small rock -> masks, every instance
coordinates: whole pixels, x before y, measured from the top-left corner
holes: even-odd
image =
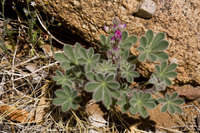
[[[89,116],[88,117],[89,121],[92,126],[93,127],[90,127],[89,133],[103,133],[104,131],[103,127],[104,128],[105,128],[107,123],[108,123],[104,118],[103,116],[104,114],[98,104],[96,104],[92,99],[86,106],[86,112],[87,112]],[[101,128],[101,130],[97,130],[99,129]]]
[[[156,10],[157,5],[156,4],[154,1],[150,0],[143,0],[140,5],[137,12],[136,13],[135,12],[136,16],[148,19],[149,18],[151,18],[154,14]]]
[[[175,88],[176,92],[181,96],[182,96],[189,100],[196,100],[200,98],[200,87],[193,87],[190,85],[183,85],[185,86],[177,87]]]

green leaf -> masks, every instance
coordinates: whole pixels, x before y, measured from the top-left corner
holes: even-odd
[[[67,57],[62,53],[55,53],[54,57],[57,61],[62,62],[69,62]]]
[[[176,110],[175,109],[173,105],[171,104],[168,105],[168,110],[170,114],[174,114]]]
[[[173,100],[177,98],[178,94],[175,92],[168,98],[171,100]]]
[[[167,53],[163,52],[154,52],[154,56],[155,54],[161,61],[166,60],[169,58]]]
[[[70,79],[66,76],[61,73],[60,71],[56,71],[56,76],[53,78],[57,83],[58,84],[62,85],[62,87],[66,86],[70,86],[71,88],[72,83]]]
[[[179,105],[184,103],[183,99],[176,99],[172,101],[174,102],[172,103],[174,103]]]
[[[98,87],[99,89],[100,84],[97,82],[88,82],[85,87],[85,90],[89,92],[91,92],[97,89]]]
[[[64,97],[65,96],[65,92],[64,94],[63,90],[60,89],[55,91],[55,95],[58,97]]]
[[[131,43],[131,44],[135,44],[137,41],[137,37],[135,36],[131,36],[129,37],[128,37],[127,41]]]
[[[91,58],[94,54],[94,49],[93,48],[89,48],[88,53],[88,57],[90,57]]]
[[[150,109],[154,108],[156,105],[155,101],[149,93],[137,92],[133,92],[132,97],[129,102],[130,104],[130,109],[129,109],[131,113],[138,113],[144,118],[146,118],[148,115],[146,108],[147,110],[147,108]]]
[[[99,81],[104,81],[104,75],[100,73],[99,72],[96,76],[96,80]]]
[[[85,72],[89,72],[93,70],[96,66],[96,65],[100,58],[100,55],[98,54],[94,54],[94,52],[93,48],[91,48],[87,50],[83,48],[80,48],[80,52],[82,56],[83,57],[79,59],[79,63],[85,66],[84,67]]]
[[[129,52],[130,50],[129,49],[121,52],[121,57],[125,60],[127,60],[129,56]]]
[[[145,105],[144,106],[150,109],[152,109],[156,107],[156,104],[153,102],[148,102],[143,104]]]
[[[53,104],[56,105],[62,105],[64,103],[66,99],[64,98],[56,98],[53,100]]]
[[[155,55],[152,53],[151,52],[148,56],[148,59],[153,62],[154,60],[155,62],[157,58],[156,55]]]
[[[158,99],[158,102],[161,103],[165,103],[166,101],[166,99],[162,98]]]
[[[147,53],[143,53],[139,55],[138,59],[140,62],[144,62],[147,56]]]
[[[160,104],[161,103],[162,104],[161,111],[161,112],[165,112],[167,111],[171,114],[173,114],[177,112],[177,113],[181,113],[182,111],[179,105],[183,104],[185,102],[180,98],[178,97],[177,93],[174,93],[171,95],[166,94],[165,97],[166,98],[162,98],[158,100]]]
[[[145,35],[146,36],[142,36],[140,40],[140,46],[136,49],[138,49],[140,53],[138,57],[138,60],[143,62],[144,60],[145,62],[147,58],[150,61],[156,61],[158,59],[162,61],[168,59],[168,54],[163,51],[169,46],[168,41],[162,39],[164,39],[164,33],[158,33],[154,38],[154,34],[153,31],[149,30],[148,30]]]
[[[80,54],[81,54],[83,58],[89,58],[87,56],[87,52],[85,48],[81,47],[80,50]]]
[[[161,72],[165,71],[165,70],[167,66],[167,62],[165,61],[163,62],[162,62],[160,67],[160,71],[163,71]]]
[[[87,79],[91,81],[94,81],[95,79],[95,74],[92,72],[87,72],[86,75]]]
[[[142,36],[140,40],[140,43],[141,47],[145,48],[147,45],[147,41],[146,37]]]
[[[139,47],[136,49],[140,52],[143,52],[145,49],[143,47]]]
[[[109,109],[111,104],[112,104],[112,98],[116,98],[120,94],[115,90],[119,88],[119,83],[114,80],[114,76],[112,75],[106,75],[106,76],[102,74],[97,74],[99,75],[96,75],[95,81],[89,82],[85,85],[85,90],[89,92],[93,92],[93,94],[92,96],[94,100],[98,101],[102,101],[106,108]]]
[[[107,76],[106,81],[108,82],[114,80],[114,75],[111,74]]]
[[[177,66],[177,64],[173,63],[169,65],[166,70],[167,71],[169,72],[175,70]]]
[[[164,74],[166,75],[166,76],[170,78],[174,78],[178,75],[177,74],[176,72],[169,72]]]
[[[120,66],[121,76],[127,80],[128,82],[132,82],[134,78],[139,76],[139,75],[135,70],[135,65],[133,65],[125,61],[121,61],[123,62],[120,62]]]
[[[100,55],[99,54],[95,54],[92,58],[92,59],[94,62],[98,62],[100,58]]]
[[[165,77],[164,81],[165,81],[166,85],[170,86],[172,83],[167,77]],[[166,76],[166,75],[165,75]]]
[[[130,36],[125,40],[122,39],[121,43],[120,44],[121,48],[124,48],[125,50],[129,50],[133,43],[135,44],[137,41],[137,37],[135,36]]]
[[[151,42],[153,38],[154,33],[153,32],[152,30],[148,30],[146,33],[146,36],[148,40],[148,44],[151,43]]]
[[[114,89],[118,89],[120,87],[119,83],[115,81],[110,81],[112,82],[108,82],[108,84],[109,88]]]
[[[62,106],[62,111],[65,112],[69,110],[70,108],[70,103],[69,102],[65,102]]]
[[[107,90],[105,87],[104,91],[104,95],[103,102],[107,109],[109,109],[112,102],[112,100],[110,96],[110,92],[108,88]]]
[[[101,34],[100,37],[100,41],[103,46],[106,45],[106,37],[105,36]]]
[[[120,97],[120,93],[119,90],[115,90],[117,91],[113,90],[111,91],[110,92],[112,96],[112,97],[116,98],[116,99]]]
[[[156,86],[162,86],[160,85],[164,86],[168,86],[172,84],[171,80],[169,79],[174,78],[178,75],[176,74],[178,73],[171,71],[175,69],[173,68],[177,68],[176,67],[175,63],[173,66],[172,64],[172,68],[170,65],[168,65],[166,61],[163,62],[159,65],[161,66],[156,65],[156,72],[155,72],[152,74],[155,82],[153,83],[154,82],[150,82],[152,83]],[[164,82],[165,84],[162,83]],[[170,66],[171,68],[169,68]]]
[[[165,34],[163,33],[158,33],[155,37],[152,43],[152,48],[153,50],[155,46],[156,47],[159,42],[165,38]]]
[[[97,73],[100,73],[104,75],[107,74],[115,75],[117,71],[117,68],[115,64],[113,64],[111,60],[106,60],[108,61],[104,60],[102,63],[98,63],[95,68],[94,68]]]
[[[181,114],[182,113],[182,109],[178,106],[175,105],[174,108],[176,112]]]
[[[97,101],[101,101],[103,96],[104,96],[104,88],[100,87],[101,88],[96,88],[96,89],[93,94],[93,99]]]
[[[64,52],[67,57],[72,61],[74,62],[75,60],[75,56],[73,51],[73,47],[69,45],[64,45]]]
[[[159,51],[167,49],[168,45],[169,45],[168,42],[169,41],[163,40],[159,42],[156,47],[152,47],[152,51]]]
[[[80,54],[80,50],[82,47],[80,43],[76,42],[75,45],[74,49],[76,57],[80,57],[81,55]]]
[[[53,99],[53,104],[57,106],[61,106],[61,108],[63,112],[67,111],[71,109],[76,109],[80,106],[78,106],[78,101],[75,99],[79,99],[78,98],[77,92],[76,92],[67,86],[66,85],[63,89],[57,90],[55,92],[56,98]],[[75,107],[77,108],[74,108]]]
[[[161,108],[161,112],[166,112],[168,108],[168,104],[164,104]]]
[[[135,107],[130,107],[130,109],[129,109],[131,114],[133,114],[133,115],[137,113],[138,112]]]
[[[138,111],[143,118],[147,118],[148,116],[147,110],[142,106],[139,106],[139,107]]]
[[[128,36],[128,32],[127,31],[123,31],[122,34],[122,41],[126,40]]]

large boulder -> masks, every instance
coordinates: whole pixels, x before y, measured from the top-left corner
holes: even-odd
[[[133,15],[137,10],[138,4],[141,2],[137,0],[47,0],[35,0],[36,4],[41,7],[49,14],[62,21],[68,30],[69,28],[70,31],[91,44],[91,46],[96,45],[99,39],[99,34],[106,34],[103,29],[104,25],[108,25],[112,23],[113,16],[118,16],[122,22],[127,24],[127,29],[130,34],[134,34],[140,36],[144,34],[147,29],[151,29],[156,32],[166,32],[166,38],[170,43],[169,49],[167,51],[170,56],[170,61],[176,60],[178,63],[178,69],[177,67],[178,76],[176,82],[177,85],[184,84],[189,84],[193,85],[198,86],[200,85],[200,32],[200,1],[198,0],[187,1],[181,0],[154,0],[157,4],[157,9],[154,15],[151,19],[146,19],[138,17]],[[139,70],[145,76],[149,76],[149,74],[152,70],[152,66],[144,63],[141,66]]]

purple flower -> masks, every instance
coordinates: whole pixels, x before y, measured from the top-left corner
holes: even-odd
[[[115,42],[116,39],[114,35],[111,39],[111,43],[115,43]]]
[[[113,47],[114,52],[115,51],[118,51],[120,49],[117,47]]]
[[[122,34],[120,30],[118,30],[120,29],[116,30],[114,35],[115,39],[121,40],[122,36]]]
[[[109,27],[108,26],[104,26],[104,30],[107,32],[109,32]]]
[[[114,30],[117,26],[115,23],[113,26]]]
[[[122,29],[126,28],[126,24],[119,24],[119,28]]]

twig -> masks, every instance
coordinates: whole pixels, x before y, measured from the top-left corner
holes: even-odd
[[[14,53],[12,62],[12,66],[11,70],[12,70],[11,78],[13,90],[16,90],[18,92],[15,88],[14,83],[14,74],[13,76],[14,71],[15,59],[18,47],[18,45],[16,45]]]
[[[15,81],[28,77],[31,76],[36,73],[42,70],[50,67],[55,65],[59,63],[58,61],[53,63],[52,63],[46,66],[44,66],[40,68],[29,74],[24,75],[23,77],[20,77],[18,78],[12,80]],[[10,82],[10,81],[5,82],[7,83],[0,84],[3,85]]]
[[[39,56],[35,56],[27,60],[16,65],[13,67],[17,67],[25,64],[31,61],[39,58]]]
[[[67,44],[59,40],[54,36],[50,33],[50,32],[45,26],[42,22],[42,21],[39,16],[37,12],[36,11],[36,16],[39,22],[42,27],[48,34],[49,35],[50,35],[52,39],[53,39],[59,43],[63,45],[67,45]]]
[[[184,132],[172,129],[159,126],[155,126],[158,128],[168,131],[175,133],[182,133]]]

